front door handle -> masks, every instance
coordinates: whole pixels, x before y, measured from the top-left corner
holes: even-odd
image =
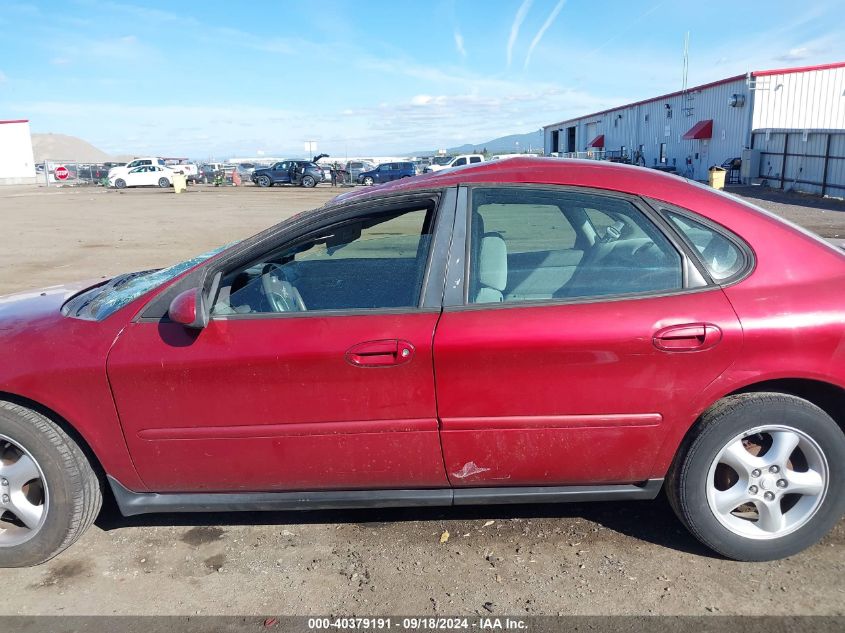
[[[655,333],[653,337],[653,344],[658,349],[669,352],[701,351],[712,347],[719,343],[722,337],[722,332],[718,326],[708,323],[692,323],[666,327]]]
[[[415,349],[413,345],[408,341],[396,339],[387,339],[383,340],[368,341],[357,344],[348,349],[345,355],[346,362],[357,367],[386,367],[400,365],[412,361]]]

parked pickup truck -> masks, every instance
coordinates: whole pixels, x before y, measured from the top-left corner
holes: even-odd
[[[199,168],[196,164],[184,162],[184,163],[169,164],[166,166],[176,173],[182,173],[186,178],[187,182],[195,183],[200,182],[202,175],[200,172]]]
[[[424,171],[426,173],[436,172],[441,170],[470,164],[481,163],[485,161],[484,155],[478,154],[466,154],[454,157],[452,160],[444,165],[440,165],[433,163],[426,167]]]

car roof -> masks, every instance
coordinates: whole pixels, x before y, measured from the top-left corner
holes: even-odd
[[[664,191],[671,200],[691,193],[690,181],[678,176],[647,168],[603,161],[553,158],[520,157],[506,160],[487,161],[404,179],[362,190],[355,190],[342,194],[335,199],[338,203],[380,197],[388,194],[449,187],[455,185],[481,183],[503,184],[514,183],[582,186],[666,199],[659,195]]]

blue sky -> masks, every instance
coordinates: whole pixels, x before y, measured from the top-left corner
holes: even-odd
[[[303,142],[316,139],[319,149],[335,156],[397,153],[480,142],[502,135],[536,130],[540,125],[681,88],[683,34],[690,31],[690,85],[754,70],[845,60],[845,4],[842,0],[810,1],[723,2],[540,0],[323,0],[319,2],[97,2],[89,0],[26,2],[0,0],[0,119],[29,118],[33,131],[76,135],[109,152],[222,157],[237,155],[303,155]]]

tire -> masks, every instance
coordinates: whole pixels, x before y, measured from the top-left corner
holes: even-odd
[[[791,556],[815,544],[835,525],[845,512],[845,434],[835,421],[820,408],[796,396],[778,393],[749,393],[726,397],[704,414],[686,445],[678,454],[667,478],[666,492],[675,513],[695,537],[711,549],[726,557],[743,561],[769,561]]]
[[[373,178],[368,176],[363,179],[362,183],[366,186],[373,186],[374,184],[374,180]]]
[[[118,189],[123,189],[127,187],[125,180],[121,178],[119,178],[115,180],[115,187]]]
[[[171,186],[170,182],[167,178],[163,177],[161,178],[160,178],[158,182],[158,186],[161,188],[166,188]]]
[[[273,184],[270,178],[266,175],[261,175],[257,178],[256,183],[261,187],[269,187]]]
[[[41,414],[13,403],[0,400],[0,449],[5,454],[4,463],[0,468],[0,481],[4,495],[10,491],[13,499],[16,486],[8,461],[10,455],[18,458],[11,466],[21,463],[24,456],[29,457],[37,469],[39,479],[32,479],[26,486],[31,494],[33,489],[45,491],[41,496],[41,519],[36,526],[29,528],[20,523],[11,530],[0,531],[0,568],[39,565],[54,557],[75,542],[93,523],[102,505],[102,494],[100,481],[80,447],[58,426]],[[6,507],[2,515],[8,523],[12,513]],[[4,469],[8,478],[2,476]]]
[[[301,185],[306,188],[312,188],[316,186],[316,182],[315,178],[309,175],[305,175],[302,179]]]

